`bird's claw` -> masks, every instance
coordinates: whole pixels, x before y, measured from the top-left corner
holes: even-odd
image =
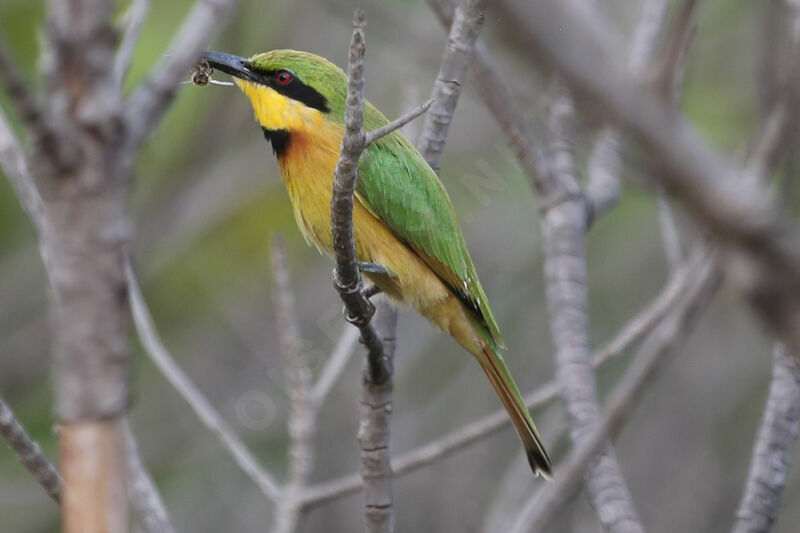
[[[392,276],[388,269],[379,264],[368,262],[358,262],[357,266],[360,272],[381,275]]]
[[[370,285],[362,290],[362,296],[368,300],[372,297],[382,292],[382,290],[376,285]]]

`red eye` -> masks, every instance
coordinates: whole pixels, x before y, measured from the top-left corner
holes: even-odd
[[[285,70],[282,70],[277,72],[276,76],[276,80],[279,85],[286,85],[292,81],[293,77],[291,73]]]

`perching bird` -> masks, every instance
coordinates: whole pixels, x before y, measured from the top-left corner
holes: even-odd
[[[524,445],[533,472],[550,476],[551,464],[532,419],[501,354],[502,338],[461,233],[452,204],[437,176],[414,146],[397,130],[369,146],[360,160],[353,215],[355,245],[358,262],[382,266],[362,273],[391,298],[407,304],[450,335],[476,357],[504,405]],[[264,136],[271,144],[292,203],[296,221],[306,240],[328,255],[333,255],[331,220],[333,177],[343,136],[347,81],[344,71],[320,56],[292,50],[275,50],[246,58],[211,51],[202,55],[212,68],[229,74],[249,98]],[[364,128],[368,131],[387,124],[388,120],[368,101],[365,105]]]

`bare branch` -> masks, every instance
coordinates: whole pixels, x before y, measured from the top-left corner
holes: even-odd
[[[525,114],[516,105],[509,88],[504,81],[505,77],[496,69],[496,63],[480,39],[475,44],[470,66],[473,80],[482,99],[509,140],[511,147],[527,175],[535,177],[533,184],[540,196],[546,195],[554,185],[554,180],[542,150],[543,143],[538,139],[525,119]],[[451,0],[426,0],[430,7],[442,24],[448,29],[452,24],[454,9]]]
[[[393,494],[392,483],[393,475],[389,450],[390,434],[390,418],[392,410],[392,380],[388,379],[380,383],[373,382],[372,373],[367,363],[363,373],[363,385],[361,395],[361,415],[358,436],[361,452],[361,475],[363,479],[368,533],[390,533],[394,531]],[[385,302],[380,302],[377,306],[374,322],[379,339],[383,346],[387,360],[390,365],[393,360],[396,343],[397,310]]]
[[[748,170],[750,174],[767,178],[773,174],[781,158],[786,152],[795,136],[800,105],[800,91],[798,87],[800,80],[800,6],[793,2],[785,2],[785,7],[790,13],[788,27],[789,41],[786,59],[781,68],[774,67],[772,71],[765,74],[763,82],[774,84],[771,90],[775,95],[770,94],[765,105],[769,107],[758,134],[752,143],[753,147],[749,159]],[[764,62],[777,62],[779,55],[774,48],[763,52],[765,57]],[[774,36],[769,36],[767,46],[774,44]],[[765,4],[764,9],[777,9],[776,6]]]
[[[425,120],[418,148],[434,171],[438,174],[441,155],[444,149],[445,141],[464,81],[474,45],[484,21],[484,14],[487,0],[462,0],[456,9],[444,54],[432,93],[433,105]]]
[[[36,228],[41,233],[46,224],[45,208],[41,197],[31,174],[22,149],[1,110],[0,111],[0,166],[14,189],[24,210]]]
[[[130,263],[126,261],[125,270],[130,300],[135,326],[145,351],[167,380],[187,402],[198,417],[209,430],[216,435],[239,467],[261,490],[268,499],[277,501],[279,493],[278,487],[271,475],[260,466],[257,460],[209,402],[196,387],[178,365],[162,343],[144,299]]]
[[[762,422],[757,435],[751,466],[741,503],[736,514],[737,519],[732,531],[736,533],[769,533],[773,528],[777,515],[790,464],[792,452],[798,435],[798,425],[800,421],[800,369],[797,358],[787,353],[779,344],[773,351],[773,373]]]
[[[19,460],[41,485],[45,491],[55,502],[60,503],[62,480],[57,470],[46,457],[37,443],[33,441],[14,415],[11,409],[1,397],[0,399],[0,435],[16,455]]]
[[[685,263],[676,269],[668,282],[655,298],[618,331],[615,337],[593,355],[593,365],[597,367],[616,359],[648,333],[667,315],[674,310],[704,268],[705,254],[698,252],[688,258]],[[396,457],[392,462],[392,472],[397,476],[412,472],[429,465],[496,433],[508,426],[510,422],[505,409],[499,409],[450,433]],[[360,491],[363,487],[363,481],[357,473],[332,480],[309,488],[303,498],[303,508],[312,508]],[[555,381],[550,381],[525,396],[526,405],[531,409],[539,408],[558,398],[558,389]]]
[[[647,69],[652,67],[653,60],[656,56],[667,22],[671,0],[644,0],[641,5],[639,18],[635,28],[628,58],[629,65],[633,72],[641,75],[646,74]]]
[[[137,515],[140,519],[148,533],[174,533],[175,531],[171,523],[165,506],[155,484],[151,478],[142,462],[136,441],[127,419],[124,423],[125,444],[127,453],[127,467],[128,477],[127,482],[128,496]]]
[[[588,166],[588,182],[586,188],[586,196],[591,208],[590,222],[599,217],[616,203],[621,191],[621,175],[622,167],[621,154],[622,142],[619,131],[609,125],[600,132],[592,150]],[[667,21],[671,0],[645,0],[641,5],[640,17],[635,29],[628,57],[629,67],[633,74],[641,77],[652,73],[652,67]]]
[[[672,208],[667,199],[661,194],[659,194],[658,201],[658,206],[659,224],[661,233],[662,243],[666,259],[670,269],[674,269],[679,265],[683,258],[683,252],[680,240],[680,236],[674,216]]]
[[[705,309],[720,285],[721,275],[712,257],[704,261],[704,270],[693,279],[693,286],[683,299],[683,303],[653,330],[609,398],[607,408],[600,423],[571,453],[558,469],[553,483],[546,486],[530,500],[518,517],[510,531],[514,533],[523,533],[527,531],[543,531],[579,487],[584,473],[597,454],[601,452],[609,437],[619,430],[656,371],[663,363],[666,356],[674,351],[685,338],[692,326],[696,324],[698,315]]]
[[[347,321],[358,327],[361,333],[361,342],[367,347],[369,370],[372,381],[379,384],[391,378],[391,363],[387,361],[382,346],[374,329],[370,324],[375,307],[362,295],[363,285],[358,268],[355,248],[352,216],[354,204],[354,194],[360,156],[366,147],[364,134],[362,130],[364,110],[363,81],[365,42],[364,36],[365,16],[362,10],[357,9],[354,19],[355,28],[351,43],[348,76],[348,91],[346,105],[346,127],[339,159],[335,170],[331,208],[333,240],[336,264],[334,275],[334,284],[345,304]]]
[[[219,30],[237,4],[237,0],[198,0],[174,37],[164,58],[153,70],[143,84],[137,88],[126,103],[125,120],[128,130],[127,149],[131,151],[141,144],[155,127],[176,94],[179,86],[215,31]]]
[[[621,177],[622,171],[622,160],[620,151],[622,140],[618,130],[607,126],[599,134],[593,146],[587,165],[587,173],[588,179],[585,189],[586,200],[589,204],[589,217],[588,224],[590,224],[616,204],[622,189]]]
[[[52,125],[48,122],[40,104],[35,98],[35,93],[25,81],[4,41],[0,35],[0,81],[17,113],[22,124],[38,146],[50,152],[51,156],[63,163],[74,162],[71,157],[75,155],[62,143],[58,142]]]
[[[431,106],[433,99],[429,99],[429,100],[400,117],[381,127],[371,131],[365,132],[365,144],[368,146],[382,137],[404,126],[427,111]]]
[[[354,14],[354,29],[350,49],[344,138],[334,175],[333,194],[331,202],[333,239],[336,263],[334,283],[345,305],[346,319],[360,329],[362,342],[367,348],[368,354],[363,376],[361,399],[361,420],[358,432],[358,439],[361,450],[361,473],[365,486],[365,506],[366,528],[369,533],[389,533],[395,530],[392,503],[392,475],[388,448],[389,444],[394,342],[393,324],[386,322],[384,331],[392,338],[383,339],[370,323],[376,309],[363,294],[363,284],[357,265],[353,226],[354,193],[360,156],[366,147],[366,137],[362,129],[364,112],[363,79],[365,44],[364,30],[366,23],[365,11],[357,7]],[[381,305],[379,317],[383,323],[387,320],[386,307]],[[384,339],[389,341],[388,346],[384,346]]]
[[[579,446],[593,433],[600,422],[600,406],[589,346],[588,290],[585,239],[587,208],[578,180],[574,152],[574,110],[572,98],[567,89],[557,82],[554,96],[551,101],[549,158],[557,181],[550,194],[542,198],[543,205],[541,223],[545,257],[544,272],[551,330],[555,347],[556,379],[569,416],[571,438],[574,446]],[[586,489],[601,522],[606,529],[613,532],[639,533],[644,531],[610,442],[606,448],[586,471]]]
[[[34,93],[24,80],[3,39],[0,35],[0,80],[6,93],[19,115],[20,119],[24,125],[34,131],[45,128],[42,111],[39,105],[34,99]]]
[[[291,289],[289,271],[286,262],[284,245],[279,237],[274,237],[272,244],[272,260],[274,283],[274,297],[279,335],[279,342],[284,361],[287,387],[291,406],[289,416],[289,462],[288,477],[277,503],[274,521],[274,533],[290,533],[296,530],[300,514],[300,496],[313,467],[313,436],[317,407],[311,395],[311,374],[307,358],[302,348],[294,295]]]
[[[348,327],[342,333],[335,346],[328,358],[327,362],[314,385],[311,393],[315,403],[320,403],[327,397],[337,379],[343,370],[346,364],[353,352],[359,338],[359,331],[355,328]]]
[[[123,19],[123,23],[125,28],[114,62],[114,70],[113,74],[115,83],[119,91],[121,92],[134,55],[135,48],[140,36],[141,29],[149,11],[152,0],[132,0],[132,1]]]
[[[574,0],[543,0],[526,6],[526,11],[510,6],[510,0],[500,0],[508,35],[531,52],[557,64],[572,84],[589,98],[599,103],[641,139],[649,151],[657,158],[661,172],[654,175],[670,192],[680,198],[689,210],[727,244],[733,245],[738,252],[737,281],[748,293],[762,320],[779,335],[792,353],[800,353],[800,233],[781,218],[774,199],[766,189],[750,180],[737,179],[743,174],[742,170],[721,156],[699,137],[691,127],[675,113],[674,109],[636,79],[617,61],[619,44],[599,17],[585,7],[577,8]],[[566,46],[564,35],[571,36]]]

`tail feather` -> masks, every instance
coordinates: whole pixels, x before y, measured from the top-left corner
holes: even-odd
[[[495,390],[508,414],[525,448],[529,463],[534,474],[540,474],[547,478],[551,478],[551,463],[525,403],[502,357],[498,344],[486,322],[451,292],[448,297],[434,301],[432,305],[421,306],[417,303],[418,311],[449,334],[477,359]]]
[[[483,343],[483,353],[478,356],[479,361],[507,412],[525,448],[529,464],[534,474],[550,479],[552,475],[551,462],[525,403],[502,357],[489,341]]]

